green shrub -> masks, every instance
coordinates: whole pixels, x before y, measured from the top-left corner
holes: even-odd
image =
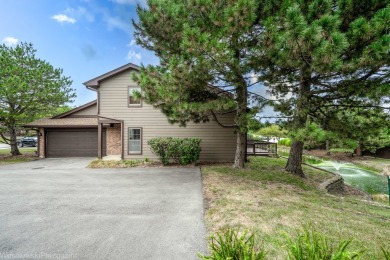
[[[157,155],[159,159],[164,165],[168,164],[170,160],[174,160],[181,164],[185,165],[196,162],[199,158],[201,150],[200,144],[202,139],[196,138],[184,138],[162,137],[158,138],[154,138],[148,141],[148,145],[150,146],[153,153]]]
[[[286,146],[291,147],[292,140],[289,138],[283,138],[285,139],[281,139],[278,143],[279,145],[283,145]]]
[[[318,164],[322,162],[324,161],[322,160],[321,159],[314,156],[304,156],[304,162],[310,164]]]
[[[149,139],[148,144],[151,148],[152,152],[157,155],[159,159],[163,164],[163,165],[167,165],[169,162],[170,158],[172,158],[172,138],[170,137],[161,137],[157,138]]]
[[[211,237],[209,245],[210,247],[210,256],[206,256],[199,254],[198,255],[201,259],[208,260],[224,260],[228,259],[235,260],[260,260],[265,259],[266,254],[263,248],[255,248],[254,234],[248,234],[248,231],[244,231],[240,233],[238,229],[227,228],[219,232]]]
[[[201,150],[200,143],[201,143],[201,139],[197,138],[184,138],[179,140],[179,145],[178,152],[177,156],[180,164],[185,165],[190,164],[196,162],[199,158]]]
[[[286,235],[286,239],[288,248],[287,248],[289,259],[302,260],[340,260],[359,259],[363,251],[355,252],[350,251],[349,248],[353,240],[343,240],[335,247],[330,241],[330,239],[317,232],[312,228],[304,227],[295,240]]]

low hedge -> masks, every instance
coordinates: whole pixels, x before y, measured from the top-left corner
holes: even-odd
[[[184,138],[162,137],[157,138],[149,139],[148,144],[151,148],[152,152],[157,155],[160,161],[166,166],[171,160],[173,160],[183,165],[191,164],[195,162],[199,159],[201,148],[200,146],[201,140],[200,138]]]
[[[278,144],[281,145],[288,146],[286,147],[291,147],[292,140],[289,138],[285,138],[280,140],[279,140]]]

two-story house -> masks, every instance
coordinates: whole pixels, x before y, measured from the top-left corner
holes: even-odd
[[[233,161],[236,143],[236,136],[233,128],[222,128],[212,119],[206,123],[188,123],[186,127],[170,124],[164,114],[159,110],[139,99],[134,95],[134,91],[140,91],[140,87],[131,79],[131,71],[139,71],[139,67],[133,64],[128,64],[83,83],[89,90],[96,92],[98,99],[67,112],[50,118],[45,118],[29,123],[25,127],[37,129],[39,138],[38,153],[41,158],[52,157],[96,157],[115,156],[125,159],[157,159],[146,142],[152,138],[157,137],[198,137],[202,140],[201,144],[202,150],[199,161],[213,161],[224,162]],[[234,122],[234,112],[218,116],[218,121],[231,126]]]

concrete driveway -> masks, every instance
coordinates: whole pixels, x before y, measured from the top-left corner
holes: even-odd
[[[196,254],[205,251],[205,228],[203,220],[203,202],[200,171],[198,168],[143,168],[121,169],[85,169],[91,159],[68,158],[66,159],[47,159],[25,163],[4,166],[0,166],[0,258],[30,258],[113,259],[197,259]]]

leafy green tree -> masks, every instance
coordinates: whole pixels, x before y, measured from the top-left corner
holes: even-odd
[[[16,129],[22,125],[37,118],[37,116],[50,113],[53,107],[58,107],[71,100],[75,95],[74,91],[70,86],[72,82],[70,78],[62,76],[62,70],[53,68],[48,62],[39,59],[35,57],[35,50],[31,44],[27,43],[21,43],[14,47],[9,47],[5,45],[0,45],[0,126],[9,133],[9,138],[5,137],[4,132],[0,133],[5,142],[11,145],[11,155],[20,155],[17,145],[16,138]]]
[[[390,6],[388,0],[313,0],[303,1],[279,0],[268,3],[271,7],[261,9],[263,19],[261,24],[262,30],[259,54],[252,57],[253,61],[261,60],[260,77],[270,89],[272,94],[280,100],[275,104],[275,108],[286,116],[291,117],[287,125],[292,132],[304,129],[308,122],[318,122],[318,118],[334,116],[337,112],[351,108],[363,108],[379,106],[382,97],[390,95],[389,79],[390,73]],[[294,138],[286,167],[287,171],[300,176],[304,176],[301,165],[305,136]]]
[[[51,117],[62,114],[63,113],[67,112],[73,109],[74,107],[68,105],[68,104],[64,104],[56,107],[54,107],[48,111],[44,111],[44,114],[43,114],[37,117],[39,118],[46,117]]]
[[[146,101],[158,108],[166,115],[171,123],[179,123],[184,126],[188,121],[203,122],[213,119],[221,126],[235,129],[237,136],[237,143],[234,166],[238,168],[244,167],[246,151],[246,134],[248,130],[248,122],[253,115],[256,108],[248,109],[248,87],[254,84],[251,74],[254,70],[255,63],[250,59],[258,47],[257,40],[261,31],[257,28],[259,3],[255,0],[239,0],[235,1],[215,0],[199,0],[177,1],[149,0],[147,8],[137,7],[139,22],[133,22],[135,29],[135,37],[138,44],[154,52],[160,59],[160,65],[154,66],[142,67],[139,75],[133,76],[142,88]],[[235,122],[231,125],[224,125],[218,118],[220,113],[235,112]]]

